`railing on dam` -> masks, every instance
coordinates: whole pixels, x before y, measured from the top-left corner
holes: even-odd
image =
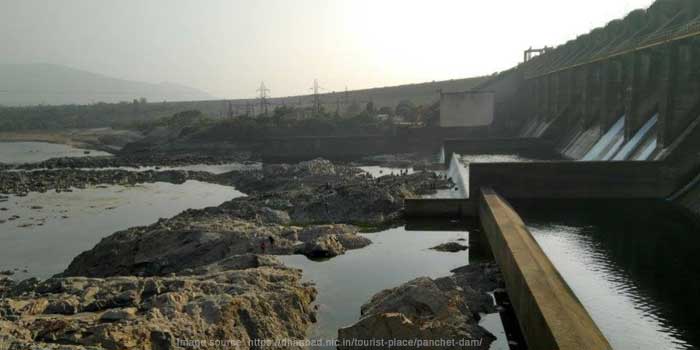
[[[539,66],[533,69],[529,69],[525,74],[525,79],[532,79],[597,62],[603,61],[630,53],[655,47],[691,37],[700,36],[700,18],[695,20],[673,27],[657,31],[638,37],[633,37],[628,40],[624,41],[622,45],[613,46],[606,49],[601,48],[600,52],[592,52],[581,54],[558,64],[553,67],[549,65]],[[538,56],[538,60],[544,58],[546,54]],[[548,55],[556,54],[556,50],[547,54]]]
[[[611,349],[610,345],[600,330],[527,229],[519,216],[506,201],[491,189],[482,189],[479,204],[480,220],[492,251],[504,277],[506,288],[528,346],[532,349]]]

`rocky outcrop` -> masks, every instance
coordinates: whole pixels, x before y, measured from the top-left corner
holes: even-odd
[[[287,212],[294,223],[301,224],[326,223],[343,223],[367,225],[381,225],[399,219],[402,213],[404,199],[432,193],[441,188],[448,188],[449,184],[431,172],[420,172],[409,175],[397,176],[389,175],[375,179],[356,168],[338,165],[325,160],[318,159],[293,165],[266,165],[259,171],[235,172],[219,175],[219,183],[231,183],[238,189],[248,194],[256,201],[265,201],[270,208]],[[240,205],[240,201],[235,200],[222,206],[226,208],[233,208]]]
[[[214,175],[206,172],[174,170],[162,171],[146,171],[138,172],[122,170],[107,170],[101,171],[60,169],[62,170],[40,170],[28,172],[20,171],[12,171],[0,172],[0,193],[24,195],[30,192],[45,192],[49,190],[64,191],[69,191],[73,188],[83,188],[100,184],[123,185],[132,185],[140,183],[166,182],[180,184],[188,180],[213,181]]]
[[[40,162],[5,166],[23,170],[40,169],[57,169],[66,168],[70,169],[93,168],[134,167],[161,166],[180,166],[198,164],[219,164],[239,162],[248,162],[251,157],[250,152],[242,151],[225,153],[224,154],[188,153],[181,154],[159,153],[147,153],[132,155],[127,153],[114,156],[61,157],[59,158],[54,158]]]
[[[250,349],[250,340],[281,339],[304,339],[308,327],[315,319],[315,311],[311,305],[316,291],[309,285],[301,283],[301,271],[281,267],[277,264],[275,268],[266,266],[240,270],[230,270],[219,265],[203,268],[201,275],[185,273],[170,277],[146,278],[134,277],[86,278],[82,277],[54,278],[29,286],[15,284],[5,288],[5,294],[0,302],[0,344],[15,349],[53,348],[58,349],[162,349],[189,348],[188,342],[205,341],[201,348],[223,348],[214,342],[229,341],[233,348]],[[288,346],[273,346],[269,349],[295,349]]]
[[[313,258],[330,257],[342,254],[348,249],[355,249],[363,247],[371,243],[367,238],[357,235],[358,231],[356,227],[341,224],[304,227],[296,226],[288,226],[244,220],[232,216],[215,208],[210,208],[212,212],[189,210],[169,220],[162,220],[150,226],[138,227],[118,232],[103,239],[92,249],[81,254],[74,259],[63,274],[67,276],[87,276],[100,277],[118,275],[132,275],[145,276],[164,275],[212,263],[223,259],[240,258],[252,254],[303,254]]]
[[[430,248],[430,249],[442,252],[456,252],[463,251],[469,249],[469,247],[464,245],[457,242],[447,242],[449,243],[444,243],[434,247]]]
[[[235,185],[249,195],[209,208],[186,211],[170,219],[163,219],[151,225],[123,230],[104,238],[92,249],[79,255],[62,274],[43,282],[31,279],[16,283],[0,278],[0,347],[8,344],[14,349],[28,349],[36,345],[46,348],[162,349],[187,348],[190,341],[237,341],[241,348],[250,348],[248,341],[256,339],[304,339],[309,324],[316,319],[311,305],[315,295],[313,287],[300,282],[301,272],[283,266],[272,256],[278,254],[303,254],[313,258],[329,258],[371,244],[352,223],[378,225],[388,223],[400,218],[404,199],[433,191],[445,182],[429,172],[404,176],[387,176],[374,180],[355,168],[335,165],[322,159],[291,165],[271,165],[259,170],[218,175],[202,174],[206,181]],[[458,304],[456,296],[443,297],[449,306]],[[296,347],[284,344],[265,348],[292,349]],[[223,346],[197,343],[198,347],[219,348]],[[31,177],[39,186],[49,186],[40,181],[42,177]],[[450,283],[431,281],[438,289]],[[186,178],[193,173],[171,172]],[[113,172],[74,172],[82,174]],[[149,172],[154,179],[160,172]]]
[[[467,266],[454,270],[454,275],[434,280],[426,277],[417,278],[396,288],[385,290],[374,295],[370,301],[361,308],[362,319],[354,325],[338,330],[339,349],[350,349],[359,346],[368,349],[385,349],[388,343],[380,342],[401,341],[413,342],[412,346],[401,347],[408,349],[454,349],[465,348],[488,349],[495,337],[478,325],[479,313],[495,312],[493,301],[488,293],[502,285],[500,274],[493,264],[484,265]]]
[[[324,160],[316,160],[291,166],[283,165],[266,167],[257,176],[248,171],[247,179],[255,179],[245,185],[244,191],[255,191],[250,196],[229,201],[217,207],[186,211],[170,219],[164,219],[152,225],[123,230],[105,238],[94,248],[77,256],[65,272],[66,275],[81,275],[98,277],[116,275],[161,275],[209,263],[235,255],[252,254],[302,254],[315,258],[329,258],[367,245],[371,242],[358,234],[358,228],[340,223],[383,224],[400,217],[404,198],[433,187],[441,180],[429,173],[423,173],[407,176],[389,176],[374,180],[358,174],[356,169],[338,166]],[[284,186],[288,191],[278,191],[279,186]],[[259,188],[267,189],[256,193]]]

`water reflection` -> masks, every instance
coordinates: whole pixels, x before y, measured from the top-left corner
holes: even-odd
[[[23,163],[38,162],[58,157],[71,157],[94,156],[109,156],[110,154],[105,152],[93,150],[86,150],[72,147],[67,145],[42,142],[0,142],[0,163]]]
[[[468,232],[407,231],[404,227],[390,229],[378,233],[364,234],[374,243],[362,249],[349,251],[345,254],[323,262],[310,261],[304,256],[284,256],[280,258],[286,265],[302,269],[305,280],[314,282],[318,291],[318,296],[316,302],[319,306],[318,322],[312,329],[310,336],[315,339],[336,339],[337,329],[354,324],[360,318],[360,307],[376,293],[384,289],[396,287],[415,278],[422,276],[437,277],[448,276],[450,270],[467,264],[469,260],[469,250],[452,254],[428,249],[439,244],[460,239],[468,240]]]
[[[515,203],[536,239],[577,295],[615,349],[690,349],[700,345],[698,317],[700,310],[694,298],[700,294],[700,285],[697,280],[700,270],[695,251],[700,242],[695,225],[681,214],[661,203],[654,202],[606,201],[574,202],[552,201],[544,203],[540,201],[537,206]]]
[[[9,196],[6,202],[0,202],[0,270],[17,269],[14,278],[20,279],[31,277],[46,278],[62,271],[77,254],[91,248],[102,238],[116,231],[135,226],[150,224],[161,218],[170,217],[187,209],[214,206],[244,194],[230,187],[194,181],[188,181],[183,184],[156,183],[133,186],[102,186],[59,193],[52,191],[45,193],[31,193],[25,197]],[[14,215],[20,217],[11,220]]]

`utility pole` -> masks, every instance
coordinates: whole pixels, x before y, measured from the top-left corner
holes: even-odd
[[[265,85],[262,81],[260,87],[255,91],[259,92],[260,109],[261,113],[264,113],[266,117],[268,114],[268,92],[270,91]]]

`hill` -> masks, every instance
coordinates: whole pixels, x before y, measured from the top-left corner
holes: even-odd
[[[166,101],[211,100],[212,96],[202,91],[192,88],[169,83],[156,84],[125,80],[110,77],[64,66],[51,64],[0,64],[0,105],[11,106],[84,104],[90,104],[100,102],[113,103],[123,101],[130,101],[140,98],[145,98],[150,101]]]

